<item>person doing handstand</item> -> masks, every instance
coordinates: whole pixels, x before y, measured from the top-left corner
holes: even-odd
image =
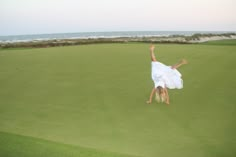
[[[151,58],[152,74],[152,79],[154,83],[154,86],[152,90],[148,101],[147,102],[149,105],[152,101],[153,96],[156,92],[156,100],[159,102],[164,102],[168,105],[170,103],[169,96],[167,88],[170,89],[179,89],[183,88],[183,81],[181,77],[182,76],[178,70],[176,69],[183,65],[188,63],[187,62],[185,59],[183,59],[179,62],[176,64],[172,66],[167,66],[160,62],[156,60],[156,58],[154,52],[155,46],[151,44],[150,49]]]

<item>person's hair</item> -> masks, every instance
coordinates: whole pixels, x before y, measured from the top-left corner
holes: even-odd
[[[160,100],[161,102],[164,102],[166,98],[165,96],[165,91],[164,91],[164,88],[160,86],[157,87],[157,91],[156,91],[156,94],[158,94],[160,98]],[[157,95],[156,95],[157,96]]]

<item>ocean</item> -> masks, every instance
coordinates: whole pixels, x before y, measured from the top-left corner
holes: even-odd
[[[64,33],[48,34],[44,34],[24,35],[18,35],[4,36],[0,36],[0,43],[6,43],[23,42],[34,41],[47,40],[51,40],[70,39],[80,39],[99,38],[107,38],[126,37],[139,37],[158,36],[164,36],[179,35],[190,36],[197,33],[206,34],[217,34],[230,33],[234,33],[236,32],[218,31],[121,31],[119,32],[89,32],[69,33]]]

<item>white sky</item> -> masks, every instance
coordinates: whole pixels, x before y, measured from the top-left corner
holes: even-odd
[[[177,31],[236,31],[236,0],[0,0],[0,35],[29,34],[76,32],[112,31],[142,31],[148,30],[160,31],[162,30]]]

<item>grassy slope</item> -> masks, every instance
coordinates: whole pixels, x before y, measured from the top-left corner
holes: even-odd
[[[0,156],[5,157],[135,157],[133,156],[125,155],[103,151],[75,146],[67,145],[49,141],[40,139],[12,134],[1,132],[0,133]]]
[[[66,144],[77,145],[110,151],[145,156],[163,156],[167,157],[176,156],[189,156],[193,157],[210,156],[235,156],[236,152],[235,124],[236,100],[235,94],[236,76],[235,70],[236,46],[192,45],[158,45],[157,50],[157,56],[164,63],[171,64],[183,57],[189,60],[190,64],[180,69],[184,79],[184,90],[170,90],[171,104],[170,108],[160,104],[145,105],[145,102],[152,87],[150,76],[150,60],[147,44],[102,44],[100,45],[90,45],[41,49],[2,51],[0,53],[0,130],[55,141]]]

